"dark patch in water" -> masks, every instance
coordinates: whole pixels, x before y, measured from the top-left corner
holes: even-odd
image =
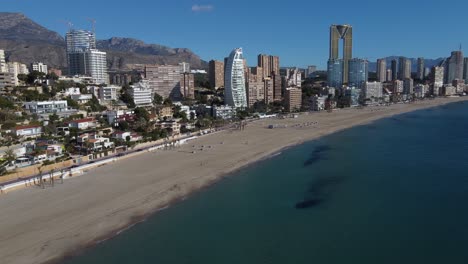
[[[327,145],[321,145],[317,147],[316,147],[312,153],[310,155],[308,159],[304,162],[304,166],[309,166],[321,160],[326,160],[326,159],[323,155],[323,153],[328,151],[331,150],[331,147]]]
[[[323,177],[319,178],[315,181],[309,185],[307,191],[303,200],[296,203],[295,206],[296,209],[306,209],[318,206],[319,205],[330,199],[330,196],[334,190],[334,186],[335,187],[344,181],[344,176],[333,176],[329,177]]]
[[[370,130],[376,130],[378,127],[375,125],[367,125],[366,128],[368,128]]]
[[[322,202],[320,199],[310,199],[306,200],[296,203],[295,208],[298,209],[305,209],[317,206],[318,205]]]

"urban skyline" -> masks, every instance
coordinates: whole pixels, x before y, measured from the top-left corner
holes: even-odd
[[[50,5],[52,12],[58,16],[52,16],[40,13],[26,1],[18,1],[2,3],[2,9],[11,12],[22,12],[46,27],[59,32],[63,37],[68,27],[58,21],[65,20],[73,22],[76,28],[92,28],[86,17],[95,17],[97,34],[102,39],[117,36],[125,36],[141,39],[146,42],[176,47],[184,47],[189,48],[206,60],[223,58],[233,46],[243,47],[249,62],[254,61],[257,53],[276,54],[282,58],[283,65],[305,67],[309,65],[315,65],[325,70],[328,46],[328,41],[320,37],[308,37],[311,41],[291,43],[285,39],[278,38],[276,34],[264,33],[260,34],[249,29],[240,39],[224,33],[234,28],[234,23],[229,19],[233,16],[228,10],[241,10],[247,17],[264,16],[280,9],[282,14],[293,8],[297,24],[305,25],[294,29],[283,23],[277,23],[279,28],[274,32],[288,32],[307,36],[308,22],[301,15],[310,12],[328,14],[326,18],[315,19],[313,36],[322,36],[328,32],[327,27],[334,23],[350,24],[359,29],[355,32],[354,41],[356,45],[354,52],[355,57],[367,58],[372,61],[380,57],[399,55],[414,58],[420,57],[433,58],[445,57],[446,50],[457,50],[460,42],[465,48],[468,44],[468,38],[451,32],[463,32],[463,23],[456,17],[437,22],[428,20],[416,35],[412,30],[401,30],[400,23],[393,25],[389,19],[380,19],[383,14],[367,6],[365,19],[345,12],[346,8],[330,13],[336,4],[326,3],[320,7],[306,1],[299,1],[302,8],[296,9],[297,5],[292,6],[275,4],[261,7],[273,12],[258,13],[261,3],[250,3],[242,0],[238,3],[226,3],[219,1],[211,1],[212,10],[200,11],[192,11],[192,6],[196,4],[191,1],[178,1],[157,4],[144,0],[141,5],[128,7],[128,13],[140,14],[131,21],[114,19],[113,15],[120,5],[106,7],[107,12],[102,12],[100,8],[93,10],[83,10],[87,4],[102,6],[106,3],[96,3],[84,0],[81,7],[75,7],[77,12],[70,13],[58,5]],[[450,3],[444,2],[435,7],[431,5],[417,5],[418,10],[423,14],[450,12]],[[163,23],[173,11],[184,16],[182,21],[173,20],[174,24]],[[408,13],[395,3],[387,12],[395,15]],[[197,21],[194,30],[186,30],[186,21]],[[368,39],[378,36],[378,45]],[[337,3],[346,7],[352,7],[350,3]],[[417,7],[411,2],[407,8],[412,9]],[[219,27],[223,28],[222,32],[213,33]],[[217,27],[210,26],[216,20]],[[429,45],[417,45],[420,43],[432,43]],[[396,37],[406,41],[395,41]],[[384,28],[386,34],[380,34]],[[203,26],[203,31],[196,29]]]

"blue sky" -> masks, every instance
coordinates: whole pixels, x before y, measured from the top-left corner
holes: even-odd
[[[260,53],[272,54],[280,56],[281,66],[297,66],[318,65],[320,69],[325,67],[328,57],[328,33],[330,24],[352,24],[354,33],[354,57],[366,58],[373,61],[380,57],[395,55],[432,58],[445,57],[450,55],[450,51],[458,49],[459,45],[468,46],[467,22],[463,10],[468,9],[468,3],[461,0],[430,1],[398,0],[389,1],[341,0],[327,1],[299,0],[292,1],[224,0],[143,0],[131,1],[115,0],[111,1],[91,0],[60,1],[56,0],[0,0],[1,11],[21,12],[46,27],[63,35],[68,27],[59,21],[67,20],[73,22],[76,28],[90,28],[88,17],[96,19],[97,37],[101,39],[114,36],[138,38],[148,43],[155,43],[175,47],[188,47],[205,60],[225,58],[233,48],[242,47],[250,66],[256,64],[256,55]]]

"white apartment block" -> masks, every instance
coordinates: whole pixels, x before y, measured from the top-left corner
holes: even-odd
[[[58,101],[54,101],[32,102],[26,102],[23,107],[31,113],[39,114],[50,113],[50,114],[60,112],[67,111],[68,109],[67,101],[66,100],[62,100]]]
[[[31,64],[31,67],[32,71],[36,71],[46,74],[48,74],[48,69],[47,65],[41,62],[35,62]]]
[[[0,48],[0,73],[3,73],[8,72],[8,67],[7,67],[5,55],[4,50],[1,50]]]
[[[366,82],[362,90],[362,92],[364,99],[370,99],[372,98],[377,99],[383,97],[383,87],[381,82]]]
[[[143,81],[131,86],[130,89],[130,94],[133,98],[134,102],[137,107],[152,106],[153,96],[152,90],[149,87],[147,82]]]
[[[99,90],[99,94],[98,98],[103,101],[108,101],[117,100],[118,98],[118,91],[122,90],[121,89],[121,87],[117,86],[109,86],[105,87],[100,87]]]

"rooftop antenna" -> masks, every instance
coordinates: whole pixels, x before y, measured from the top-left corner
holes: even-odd
[[[460,43],[459,47],[459,51],[462,51],[462,44]]]
[[[95,35],[95,30],[96,20],[92,18],[87,18],[87,19],[92,25],[92,31]]]

